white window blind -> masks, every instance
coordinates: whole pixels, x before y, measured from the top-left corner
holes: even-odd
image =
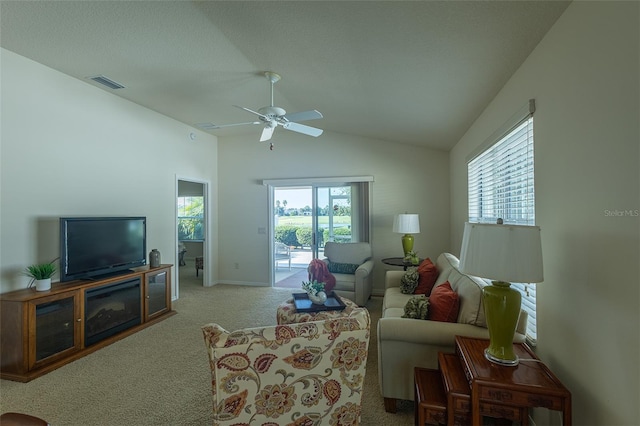
[[[468,196],[469,222],[486,223],[496,223],[497,218],[502,218],[505,224],[535,225],[534,170],[533,101],[531,102],[525,118],[521,119],[502,136],[496,139],[494,143],[468,162]],[[527,338],[534,345],[536,340],[536,303],[535,284],[521,283],[512,283],[512,287],[522,293],[522,308],[529,314]]]
[[[469,206],[469,222],[496,223],[497,218],[502,218],[506,222],[514,224],[531,225],[535,224],[534,194],[533,147],[533,118],[529,117],[498,142],[474,159],[468,164]]]

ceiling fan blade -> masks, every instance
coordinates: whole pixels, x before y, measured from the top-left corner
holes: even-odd
[[[248,108],[236,105],[233,105],[236,107],[243,110],[256,115],[263,118],[268,119],[268,117],[256,111],[254,111]]]
[[[319,111],[315,110],[310,110],[308,111],[298,112],[284,115],[285,119],[290,122],[295,122],[311,120],[323,118],[323,115]]]
[[[324,131],[321,129],[292,122],[288,122],[283,124],[283,128],[296,132],[311,136],[316,137],[320,136]]]
[[[244,125],[250,125],[261,124],[261,122],[259,121],[254,121],[252,122],[235,123],[229,124],[219,125],[211,123],[199,123],[194,126],[196,126],[205,130],[218,129],[229,127],[239,126]]]
[[[272,136],[276,126],[272,126],[269,122],[264,128],[261,135],[260,140],[260,142],[266,141],[270,140]]]

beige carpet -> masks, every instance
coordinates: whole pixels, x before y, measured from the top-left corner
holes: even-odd
[[[308,273],[306,268],[292,268],[291,275],[287,276],[287,277],[275,282],[275,287],[282,288],[294,289],[299,290],[302,282],[304,281],[308,281]]]
[[[77,425],[212,425],[209,367],[200,326],[215,321],[229,330],[275,324],[275,307],[291,294],[291,290],[223,285],[206,288],[201,287],[201,280],[194,280],[181,275],[180,298],[174,305],[177,315],[100,350],[28,383],[20,383],[4,380],[0,381],[0,412],[14,411],[32,414],[47,420],[54,426]],[[381,298],[373,298],[367,305],[372,317],[372,329],[363,400],[362,425],[414,425],[413,402],[400,402],[397,414],[389,414],[384,411],[382,398],[379,393],[375,325],[381,313]]]

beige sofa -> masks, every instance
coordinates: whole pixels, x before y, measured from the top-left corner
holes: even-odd
[[[412,295],[400,293],[400,281],[404,271],[387,271],[385,278],[385,293],[382,310],[382,315],[377,326],[379,382],[381,392],[384,398],[386,411],[395,412],[396,399],[414,400],[414,367],[437,368],[439,352],[453,353],[455,349],[455,335],[489,339],[484,313],[482,298],[482,288],[490,283],[483,279],[463,274],[458,269],[459,260],[453,254],[443,253],[437,258],[436,265],[439,274],[434,287],[449,281],[452,288],[459,296],[460,303],[457,323],[451,323],[426,320],[402,318],[405,304]],[[527,313],[522,310],[514,338],[514,342],[523,342],[525,338],[527,318]]]

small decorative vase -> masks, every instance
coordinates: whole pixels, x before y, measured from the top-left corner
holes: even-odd
[[[324,291],[320,291],[315,295],[310,294],[312,293],[308,293],[309,298],[313,304],[323,305],[327,299],[327,295]]]
[[[150,267],[155,268],[160,266],[160,252],[156,249],[152,249],[149,255],[150,263]]]
[[[51,289],[51,278],[47,278],[45,279],[35,280],[35,285],[36,291],[47,291]]]

